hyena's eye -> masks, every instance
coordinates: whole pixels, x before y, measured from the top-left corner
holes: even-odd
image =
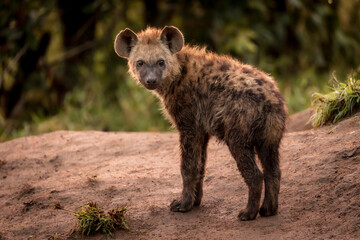
[[[162,60],[160,60],[156,63],[161,67],[165,66],[165,64],[164,60],[160,59]]]
[[[143,66],[144,64],[145,63],[141,60],[139,60],[136,62],[136,66],[139,67]]]

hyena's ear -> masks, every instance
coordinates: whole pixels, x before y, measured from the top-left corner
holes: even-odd
[[[181,33],[179,29],[173,26],[165,26],[162,30],[160,38],[169,48],[172,53],[175,53],[181,50],[184,44],[184,38],[182,33]]]
[[[128,58],[132,49],[136,44],[138,40],[138,38],[136,34],[131,30],[129,28],[125,28],[127,29],[121,31],[118,33],[114,42],[114,48],[117,55],[124,58]]]

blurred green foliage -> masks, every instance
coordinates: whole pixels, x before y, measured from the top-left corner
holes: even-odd
[[[354,0],[343,1],[271,0],[267,1],[255,0],[233,1],[197,0],[193,1],[173,0],[169,1],[161,0],[125,0],[121,1],[109,0],[21,0],[17,1],[3,0],[0,4],[0,141],[16,137],[63,129],[78,130],[129,131],[168,131],[171,125],[162,116],[159,102],[151,93],[140,87],[128,76],[126,61],[117,57],[113,49],[113,41],[116,34],[127,26],[137,32],[149,25],[154,26],[175,25],[182,30],[188,43],[208,46],[209,50],[233,56],[244,62],[252,64],[273,75],[279,83],[280,88],[288,103],[291,113],[302,110],[310,105],[310,97],[313,92],[325,92],[329,73],[336,70],[341,79],[348,72],[360,65],[360,30],[360,1]]]

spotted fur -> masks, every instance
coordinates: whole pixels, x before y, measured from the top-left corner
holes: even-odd
[[[252,66],[240,62],[228,56],[208,52],[203,48],[184,45],[184,39],[182,34],[176,27],[166,27],[162,30],[150,27],[137,34],[128,29],[121,31],[117,36],[114,47],[118,55],[128,59],[129,73],[137,80],[147,88],[153,91],[161,100],[166,114],[173,124],[179,130],[181,151],[181,172],[183,180],[183,190],[181,198],[172,202],[170,206],[171,210],[185,212],[201,204],[203,182],[205,171],[207,145],[210,137],[214,136],[219,140],[226,143],[249,189],[248,203],[245,209],[240,212],[239,216],[240,220],[250,220],[255,219],[258,212],[263,216],[270,216],[276,214],[278,209],[278,197],[280,186],[279,145],[283,135],[287,113],[284,101],[272,77]],[[259,211],[263,180],[265,184],[265,195],[263,203]],[[256,152],[263,167],[263,172],[260,171],[255,161]],[[159,60],[164,62],[164,68],[159,68]],[[147,84],[150,74],[153,84]],[[139,67],[140,62],[144,63]]]

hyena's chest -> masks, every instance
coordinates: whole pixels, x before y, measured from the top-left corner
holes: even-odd
[[[174,94],[167,96],[163,101],[164,106],[166,110],[172,119],[178,127],[192,127],[190,128],[199,127],[205,127],[209,125],[209,121],[213,120],[214,110],[216,105],[214,97],[209,91],[205,92],[199,89],[193,87],[191,88],[186,88],[181,91],[174,91]]]

